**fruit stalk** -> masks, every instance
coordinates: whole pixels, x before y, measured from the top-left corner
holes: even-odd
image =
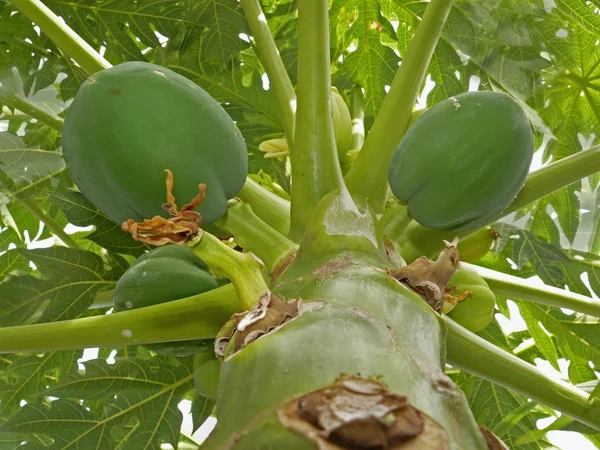
[[[43,109],[28,101],[20,95],[16,94],[10,96],[6,96],[0,93],[0,102],[1,102],[11,107],[24,113],[30,117],[32,117],[41,122],[57,130],[61,130],[64,122],[63,119]]]
[[[237,197],[251,206],[255,214],[261,219],[283,235],[287,235],[290,229],[290,202],[267,190],[248,177]]]
[[[254,47],[258,54],[261,62],[269,78],[270,87],[273,91],[280,115],[283,128],[288,144],[292,147],[294,134],[294,120],[296,100],[295,92],[269,29],[266,18],[263,13],[258,0],[241,0],[241,4],[256,44]]]
[[[301,237],[314,207],[327,194],[337,189],[345,189],[338,158],[333,126],[332,109],[329,43],[328,4],[327,0],[299,0],[298,5],[298,68],[299,66],[297,91],[298,101],[294,147],[292,154],[292,186],[291,223],[290,238],[295,241]]]
[[[11,0],[11,3],[32,21],[63,51],[71,58],[72,58],[89,74],[111,67],[111,64],[102,57],[86,42],[69,27],[55,14],[39,0]]]
[[[271,272],[283,259],[292,254],[297,250],[297,245],[291,241],[264,222],[255,214],[249,205],[238,200],[229,200],[227,213],[215,223],[220,226],[232,233],[236,242],[246,251],[250,251],[263,261]]]
[[[218,275],[224,276],[231,280],[234,286],[241,305],[244,310],[249,310],[258,303],[260,296],[268,292],[268,288],[261,274],[259,267],[258,262],[248,254],[237,252],[214,236],[204,231],[197,241],[191,243],[191,246],[197,256],[208,264],[211,271]]]
[[[117,347],[162,342],[213,338],[221,326],[232,314],[241,309],[234,286],[229,284],[216,289],[184,299],[124,312],[48,323],[0,328],[0,353],[53,351],[94,347]]]
[[[477,274],[483,278],[496,295],[522,300],[557,308],[566,308],[584,314],[596,317],[600,317],[600,302],[591,298],[577,293],[571,292],[551,286],[544,285],[540,286],[533,285],[527,280],[500,272],[477,266],[472,264],[461,262],[459,267],[463,270]]]
[[[597,404],[589,403],[589,395],[583,391],[561,380],[550,378],[531,365],[499,348],[487,341],[461,327],[447,317],[444,317],[448,330],[447,352],[449,364],[504,387],[557,410],[595,429],[600,431],[600,408]]]
[[[23,195],[17,196],[17,200],[22,204],[38,219],[48,228],[53,235],[59,239],[70,248],[80,250],[83,248],[69,235],[64,231],[62,227],[58,224],[36,203],[29,198],[24,197]]]
[[[517,196],[499,218],[509,214],[555,191],[565,187],[597,172],[600,171],[600,145],[598,145],[561,159],[537,170],[529,174],[523,187]]]
[[[355,163],[346,175],[345,180],[354,199],[359,207],[364,208],[367,200],[376,213],[382,213],[384,209],[388,185],[387,176],[390,160],[394,151],[408,127],[412,111],[430,61],[452,6],[454,0],[432,0],[428,4],[422,19],[412,39],[387,95],[367,136],[363,147]]]

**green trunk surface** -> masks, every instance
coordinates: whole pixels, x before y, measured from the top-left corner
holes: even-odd
[[[272,291],[286,300],[302,298],[305,305],[314,300],[322,303],[320,308],[302,314],[282,327],[259,338],[240,351],[227,357],[221,367],[218,402],[218,425],[203,447],[208,449],[227,448],[244,449],[317,448],[315,443],[280,424],[277,414],[278,409],[296,397],[331,384],[345,374],[382,381],[395,393],[407,396],[411,404],[431,417],[445,429],[452,449],[485,449],[486,445],[470,412],[464,395],[442,371],[445,354],[446,327],[440,317],[417,295],[399,283],[379,267],[372,266],[373,257],[362,252],[334,252],[304,261],[298,259],[281,277]]]

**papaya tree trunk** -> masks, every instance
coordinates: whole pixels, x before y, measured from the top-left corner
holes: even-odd
[[[473,417],[462,391],[444,374],[446,327],[439,314],[420,296],[389,274],[396,266],[387,255],[373,217],[359,212],[344,192],[325,197],[314,211],[295,259],[272,284],[270,294],[261,297],[259,306],[250,312],[236,314],[217,336],[215,350],[222,360],[217,405],[218,425],[202,447],[209,449],[352,449],[356,448],[391,449],[487,449],[486,442]]]

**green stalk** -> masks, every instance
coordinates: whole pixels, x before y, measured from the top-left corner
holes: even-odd
[[[103,58],[98,53],[39,0],[11,0],[11,3],[22,13],[32,21],[63,51],[74,60],[89,74],[111,67],[111,64]]]
[[[57,130],[61,130],[64,122],[63,119],[43,109],[42,109],[28,101],[20,95],[16,94],[11,96],[4,96],[0,93],[0,101],[13,108],[18,110],[39,121]]]
[[[241,5],[243,9],[251,31],[256,43],[255,47],[261,62],[269,78],[270,87],[273,91],[280,115],[282,124],[288,144],[291,148],[294,136],[294,116],[295,112],[296,96],[291,82],[272,36],[265,17],[262,11],[258,0],[241,0]]]
[[[56,351],[81,348],[138,345],[150,343],[213,338],[225,322],[241,308],[233,285],[229,284],[219,288],[197,295],[183,299],[147,307],[105,315],[49,323],[0,328],[0,353]]]
[[[590,395],[559,379],[553,379],[545,375],[533,366],[463,328],[447,317],[443,316],[448,327],[447,354],[449,364],[504,387],[561,412],[595,429],[600,431],[600,410],[597,405],[588,403]]]
[[[460,263],[460,268],[470,272],[475,273],[484,278],[489,286],[496,295],[518,299],[557,308],[565,308],[585,314],[597,317],[600,317],[600,302],[591,298],[577,293],[571,292],[551,286],[540,286],[534,285],[524,279],[467,263]]]
[[[351,150],[360,150],[363,146],[365,138],[364,121],[364,98],[361,86],[355,86],[351,89],[350,96],[350,113],[352,120],[352,133]]]
[[[445,24],[448,15],[453,4],[453,0],[431,0],[428,5],[400,66],[378,114],[368,134],[363,147],[352,167],[346,175],[345,179],[352,196],[359,207],[366,207],[367,200],[376,213],[383,213],[387,195],[388,181],[388,167],[394,151],[408,127],[412,111],[432,56]]]
[[[337,154],[332,117],[328,12],[328,0],[298,0],[298,83],[297,87],[298,101],[294,147],[292,154],[292,186],[291,225],[290,236],[292,240],[298,240],[302,235],[314,208],[325,195],[337,189],[345,189]]]
[[[49,229],[51,233],[65,243],[69,247],[73,249],[82,250],[82,247],[69,235],[45,212],[34,202],[30,199],[18,195],[17,200],[21,203],[38,219]]]
[[[287,235],[290,229],[290,202],[273,193],[261,186],[250,178],[247,178],[242,190],[238,193],[237,197],[251,206],[255,214],[261,219],[283,235]]]
[[[211,270],[230,279],[234,286],[241,305],[245,311],[253,308],[258,303],[259,299],[264,293],[268,292],[268,288],[261,274],[258,262],[248,254],[242,253],[234,250],[214,236],[207,232],[203,232],[201,238],[196,242],[192,243],[192,248],[197,256],[206,262]]]
[[[271,271],[285,258],[296,251],[298,246],[264,222],[255,214],[249,205],[238,200],[230,200],[227,212],[216,224],[232,233],[236,242],[245,250],[253,253],[260,258]]]
[[[587,150],[579,152],[555,162],[529,174],[523,187],[515,199],[502,214],[503,217],[551,193],[567,186],[593,174],[600,171],[600,144]]]

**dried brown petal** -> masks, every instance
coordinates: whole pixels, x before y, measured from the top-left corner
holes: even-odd
[[[453,242],[444,241],[447,248],[441,252],[437,260],[434,262],[423,256],[406,266],[388,272],[397,280],[405,284],[423,298],[437,313],[441,311],[448,282],[452,279],[458,266],[460,259],[460,255],[457,248],[458,238],[455,238]]]
[[[156,216],[150,219],[146,219],[142,222],[136,222],[130,219],[122,224],[122,229],[132,235],[134,239],[140,241],[156,246],[160,246],[173,243],[183,245],[196,236],[200,230],[199,226],[203,217],[194,209],[205,199],[206,184],[199,184],[199,193],[190,203],[186,204],[178,211],[174,196],[172,195],[173,181],[173,175],[171,171],[167,169],[166,187],[167,195],[167,202],[161,206],[169,214],[170,218],[166,219],[160,216]]]
[[[487,428],[483,426],[479,426],[479,430],[483,435],[485,439],[487,446],[488,450],[510,450],[503,441],[502,441]]]

